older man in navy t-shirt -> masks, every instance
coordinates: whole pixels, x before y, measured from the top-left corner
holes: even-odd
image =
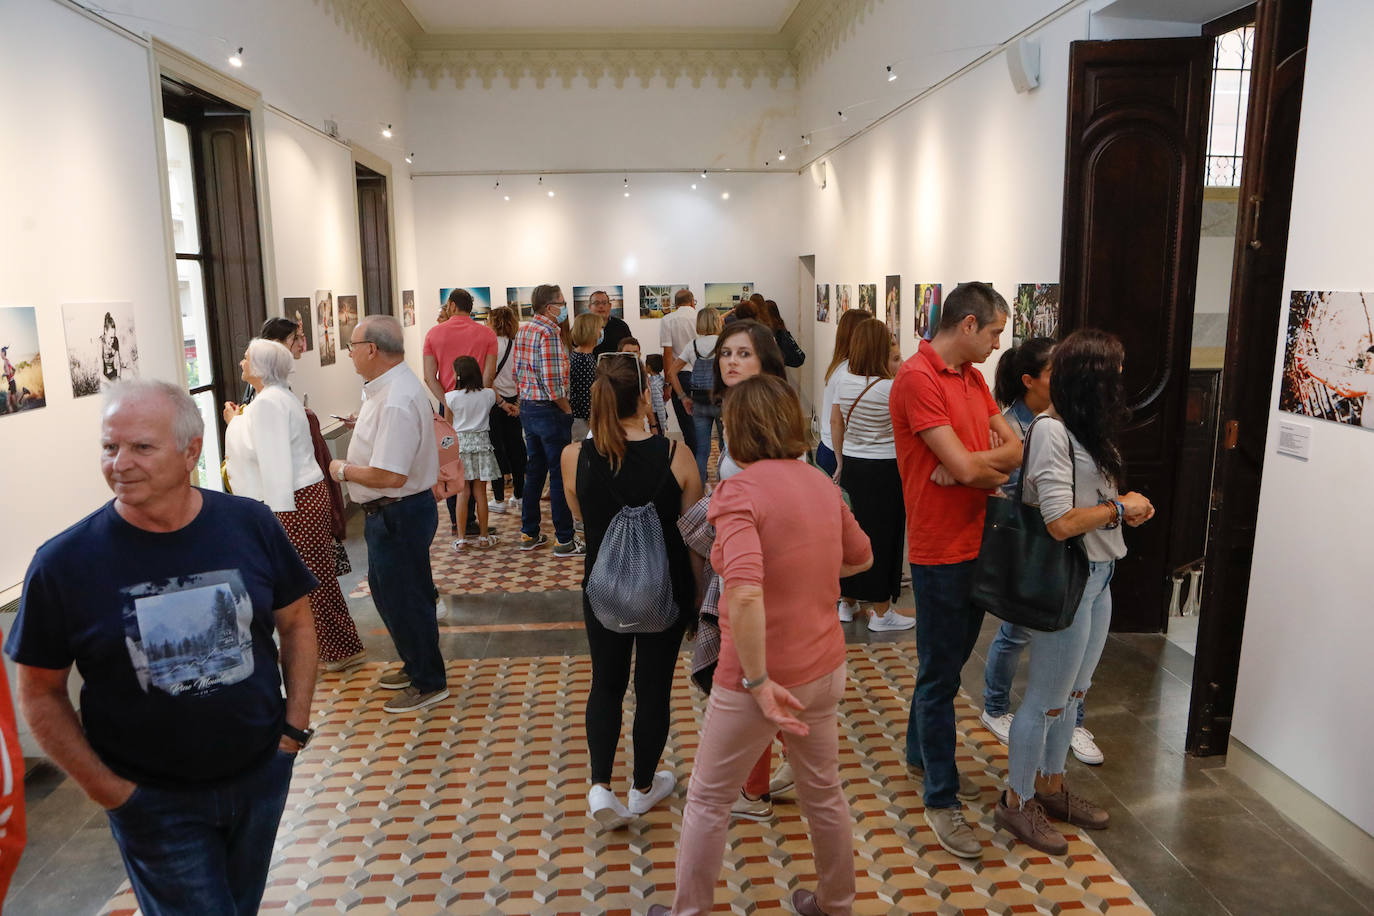
[[[41,748],[106,810],[141,910],[147,914],[257,913],[296,753],[306,743],[318,652],[307,594],[317,585],[271,512],[258,502],[193,488],[188,481],[200,455],[203,427],[199,409],[185,392],[167,383],[135,380],[111,388],[101,424],[102,469],[115,499],[40,547],[26,576],[19,614],[5,649],[18,666],[17,692],[22,710]],[[80,720],[68,699],[67,682],[74,662],[83,677]],[[272,639],[274,628],[280,636],[280,658]]]

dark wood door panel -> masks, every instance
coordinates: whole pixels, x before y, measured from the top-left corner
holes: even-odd
[[[1116,333],[1126,347],[1124,382],[1132,417],[1120,441],[1127,465],[1127,486],[1145,493],[1156,505],[1157,517],[1150,525],[1126,534],[1131,555],[1117,567],[1114,628],[1135,631],[1162,630],[1169,596],[1165,566],[1168,557],[1170,496],[1175,484],[1185,396],[1201,214],[1203,161],[1212,48],[1211,39],[1158,39],[1138,41],[1078,42],[1072,44],[1061,277],[1063,331],[1092,326]]]

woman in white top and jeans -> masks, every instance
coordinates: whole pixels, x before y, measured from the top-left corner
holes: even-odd
[[[1079,330],[1068,337],[1054,349],[1050,382],[1051,408],[1030,426],[1022,482],[1022,500],[1039,508],[1050,535],[1059,541],[1080,535],[1089,561],[1089,579],[1070,626],[1055,632],[1032,631],[1028,684],[1010,729],[1008,787],[996,805],[995,823],[1032,847],[1052,855],[1064,855],[1069,845],[1046,817],[1095,830],[1109,826],[1109,812],[1066,788],[1064,771],[1075,725],[1075,712],[1089,686],[1106,641],[1111,615],[1110,583],[1116,562],[1127,554],[1121,525],[1139,526],[1155,514],[1149,499],[1136,492],[1118,493],[1125,471],[1115,435],[1127,416],[1121,378],[1123,348],[1116,336],[1097,330]]]
[[[320,584],[309,595],[316,630],[320,661],[331,671],[362,661],[365,652],[337,581],[329,490],[316,458],[304,407],[285,385],[294,360],[289,349],[274,341],[256,339],[250,342],[241,365],[244,379],[257,393],[239,415],[237,405],[226,404],[226,471],[234,494],[264,502],[275,512],[295,549]]]
[[[713,309],[705,309],[698,312],[696,322],[697,336],[688,347],[693,356],[693,388],[688,393],[692,401],[692,421],[695,428],[695,458],[703,485],[707,482],[712,430],[714,426],[718,444],[723,442],[723,428],[720,418],[720,405],[713,395],[712,389],[714,380],[713,370],[715,353],[722,325],[720,313]],[[705,387],[697,388],[698,378],[705,382]]]
[[[515,311],[507,305],[493,309],[489,315],[490,324],[497,337],[497,370],[491,385],[498,397],[490,416],[489,430],[491,443],[503,476],[492,481],[493,500],[488,503],[490,511],[503,514],[509,510],[520,513],[519,494],[523,492],[526,452],[518,405],[517,389],[514,372],[515,364],[514,341],[519,331],[519,323]],[[507,473],[511,476],[512,492],[508,501],[505,496],[504,477]]]
[[[900,595],[904,559],[905,513],[889,400],[895,373],[901,362],[900,351],[884,323],[870,316],[854,327],[849,341],[847,366],[834,375],[835,395],[830,410],[830,424],[838,468],[833,477],[850,496],[853,515],[872,543],[873,564],[867,571],[841,580],[840,620],[849,621],[864,603],[872,606],[867,625],[873,631],[896,631],[914,628],[916,620],[889,607]]]
[[[825,375],[826,384],[822,397],[820,413],[820,443],[816,450],[816,464],[828,474],[835,475],[837,465],[830,420],[835,388],[838,384],[838,376],[841,369],[847,367],[849,347],[853,329],[872,315],[852,310],[842,313],[838,321],[832,359]]]

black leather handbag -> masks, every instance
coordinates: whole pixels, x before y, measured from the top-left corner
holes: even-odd
[[[972,606],[1010,623],[1040,631],[1059,631],[1072,624],[1089,576],[1089,561],[1080,535],[1058,541],[1048,532],[1038,506],[1024,504],[1022,493],[1030,441],[1037,418],[1027,430],[1023,452],[1022,473],[1011,497],[989,497],[980,551],[975,568],[971,599]],[[1070,439],[1070,463],[1074,465],[1073,443]],[[1076,493],[1076,468],[1073,485]]]

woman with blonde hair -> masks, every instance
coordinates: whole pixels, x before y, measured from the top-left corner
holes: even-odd
[[[225,438],[226,472],[235,495],[263,501],[273,510],[303,561],[320,583],[309,595],[321,662],[325,670],[340,670],[363,662],[365,652],[337,580],[335,546],[331,531],[330,491],[317,461],[304,406],[285,385],[294,361],[291,352],[281,343],[257,338],[249,342],[241,366],[243,380],[256,389],[255,399],[238,413],[238,405],[225,404],[226,434]]]
[[[714,396],[714,360],[717,342],[722,328],[721,315],[715,309],[704,309],[697,312],[696,325],[697,336],[690,345],[694,358],[691,389],[688,393],[692,401],[692,417],[696,432],[696,461],[703,485],[707,479],[712,429],[716,430],[718,444],[723,452],[723,428],[720,423],[719,401]]]
[[[725,581],[719,609],[722,631],[720,658],[690,781],[676,866],[677,891],[671,911],[662,905],[651,906],[648,916],[699,916],[712,910],[731,810],[739,785],[779,729],[785,730],[798,795],[812,835],[818,884],[815,892],[797,889],[792,898],[793,910],[806,916],[850,916],[855,890],[852,821],[839,778],[837,708],[845,683],[845,637],[832,612],[840,577],[866,569],[871,562],[869,544],[835,488],[818,470],[797,459],[808,447],[799,400],[784,380],[761,374],[733,385],[723,403],[723,420],[739,473],[720,484],[712,498],[708,517],[717,531],[710,562]]]
[[[834,386],[838,384],[836,374],[848,362],[850,341],[854,328],[872,316],[851,310],[842,313],[838,321],[832,358],[824,376],[826,384],[822,397],[820,412],[820,443],[816,451],[816,464],[832,476],[838,470],[830,426],[831,407],[834,402]]]
[[[681,642],[694,606],[695,579],[688,553],[677,525],[678,517],[702,495],[691,454],[674,441],[647,433],[644,422],[652,408],[646,379],[636,354],[610,353],[600,356],[591,394],[591,438],[574,441],[563,450],[561,461],[565,490],[571,509],[584,520],[586,541],[583,610],[592,663],[592,682],[585,710],[592,785],[588,795],[589,815],[603,829],[624,826],[632,817],[644,814],[673,791],[675,778],[671,770],[656,771],[667,738],[670,720],[669,703]],[[594,613],[585,589],[612,520],[622,508],[654,505],[665,545],[676,618],[663,632],[630,634],[606,628]],[[633,730],[633,778],[625,805],[611,788],[616,749],[619,745],[625,692],[630,680],[633,653],[636,706]]]
[[[591,312],[586,312],[573,319],[570,328],[571,349],[569,355],[569,400],[572,408],[573,424],[571,440],[574,444],[587,436],[590,414],[590,395],[596,369],[596,358],[594,351],[605,323],[604,317]]]

